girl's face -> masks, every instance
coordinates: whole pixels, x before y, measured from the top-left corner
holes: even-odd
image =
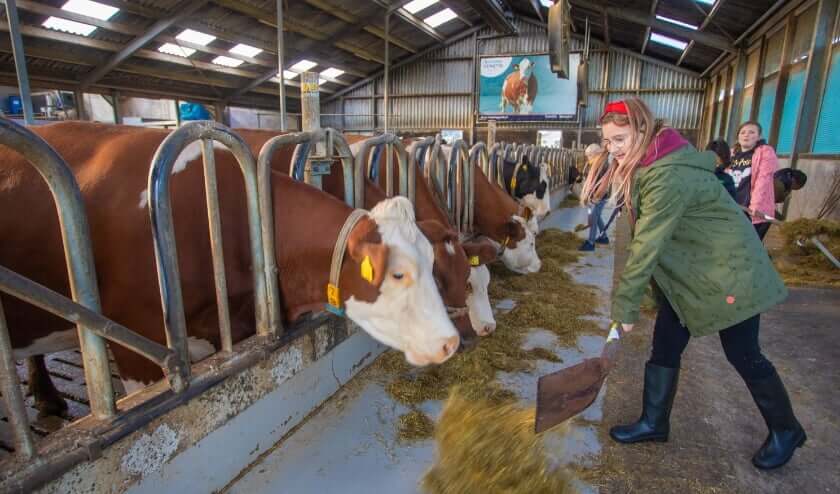
[[[754,125],[746,125],[739,131],[738,140],[740,147],[744,150],[751,150],[756,146],[761,136],[758,127]]]
[[[602,128],[603,146],[610,152],[612,156],[619,164],[623,164],[625,158],[632,148],[635,138],[630,126],[620,126],[612,122],[604,123]]]

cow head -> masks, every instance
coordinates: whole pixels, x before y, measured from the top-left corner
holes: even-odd
[[[532,62],[528,58],[524,58],[518,63],[518,68],[521,80],[525,80],[531,76],[533,72],[534,66]]]
[[[529,166],[529,170],[533,169],[533,173],[529,176],[528,189],[523,190],[524,194],[520,197],[520,203],[531,210],[537,220],[548,214],[550,210],[550,195],[548,189],[548,182],[547,165],[543,163],[539,167]]]
[[[496,329],[496,323],[490,302],[488,289],[490,280],[490,272],[486,265],[496,259],[496,247],[487,240],[475,240],[463,243],[464,250],[472,265],[469,276],[467,291],[467,305],[469,309],[469,317],[472,327],[479,336],[487,336]]]
[[[529,229],[526,220],[514,214],[508,221],[501,225],[500,229],[497,233],[497,238],[504,238],[506,243],[502,244],[503,250],[501,256],[503,262],[507,268],[515,272],[523,274],[538,272],[541,267],[541,262],[537,254],[535,246],[535,234]]]
[[[342,284],[347,279],[359,284],[363,276],[368,284],[378,292],[374,298],[355,295],[346,300],[346,314],[373,337],[383,343],[404,352],[409,363],[419,366],[444,362],[458,349],[460,338],[449,318],[433,277],[434,255],[432,245],[421,233],[416,224],[412,205],[406,198],[396,197],[379,202],[370,212],[370,221],[363,221],[355,227],[348,241],[348,252],[354,263],[347,263],[350,273],[342,272]],[[371,268],[365,277],[365,263]]]

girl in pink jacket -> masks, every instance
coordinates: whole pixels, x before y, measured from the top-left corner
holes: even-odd
[[[773,148],[761,138],[762,129],[758,123],[753,121],[747,121],[740,126],[738,132],[738,141],[732,151],[731,165],[725,171],[732,176],[736,190],[736,202],[747,208],[753,213],[752,222],[762,241],[771,224],[762,218],[761,212],[772,215],[775,209],[774,186],[773,176],[778,167],[778,159]]]

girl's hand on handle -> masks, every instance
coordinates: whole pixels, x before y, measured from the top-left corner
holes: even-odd
[[[628,333],[632,331],[634,327],[634,324],[621,324],[623,332]]]

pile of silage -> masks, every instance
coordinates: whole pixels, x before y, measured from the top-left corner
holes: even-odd
[[[774,255],[774,263],[787,284],[798,286],[802,285],[840,287],[840,270],[832,264],[809,238],[816,237],[836,257],[840,256],[840,223],[834,221],[809,219],[803,218],[784,223],[781,227],[781,232],[784,239],[784,245],[781,252]]]

